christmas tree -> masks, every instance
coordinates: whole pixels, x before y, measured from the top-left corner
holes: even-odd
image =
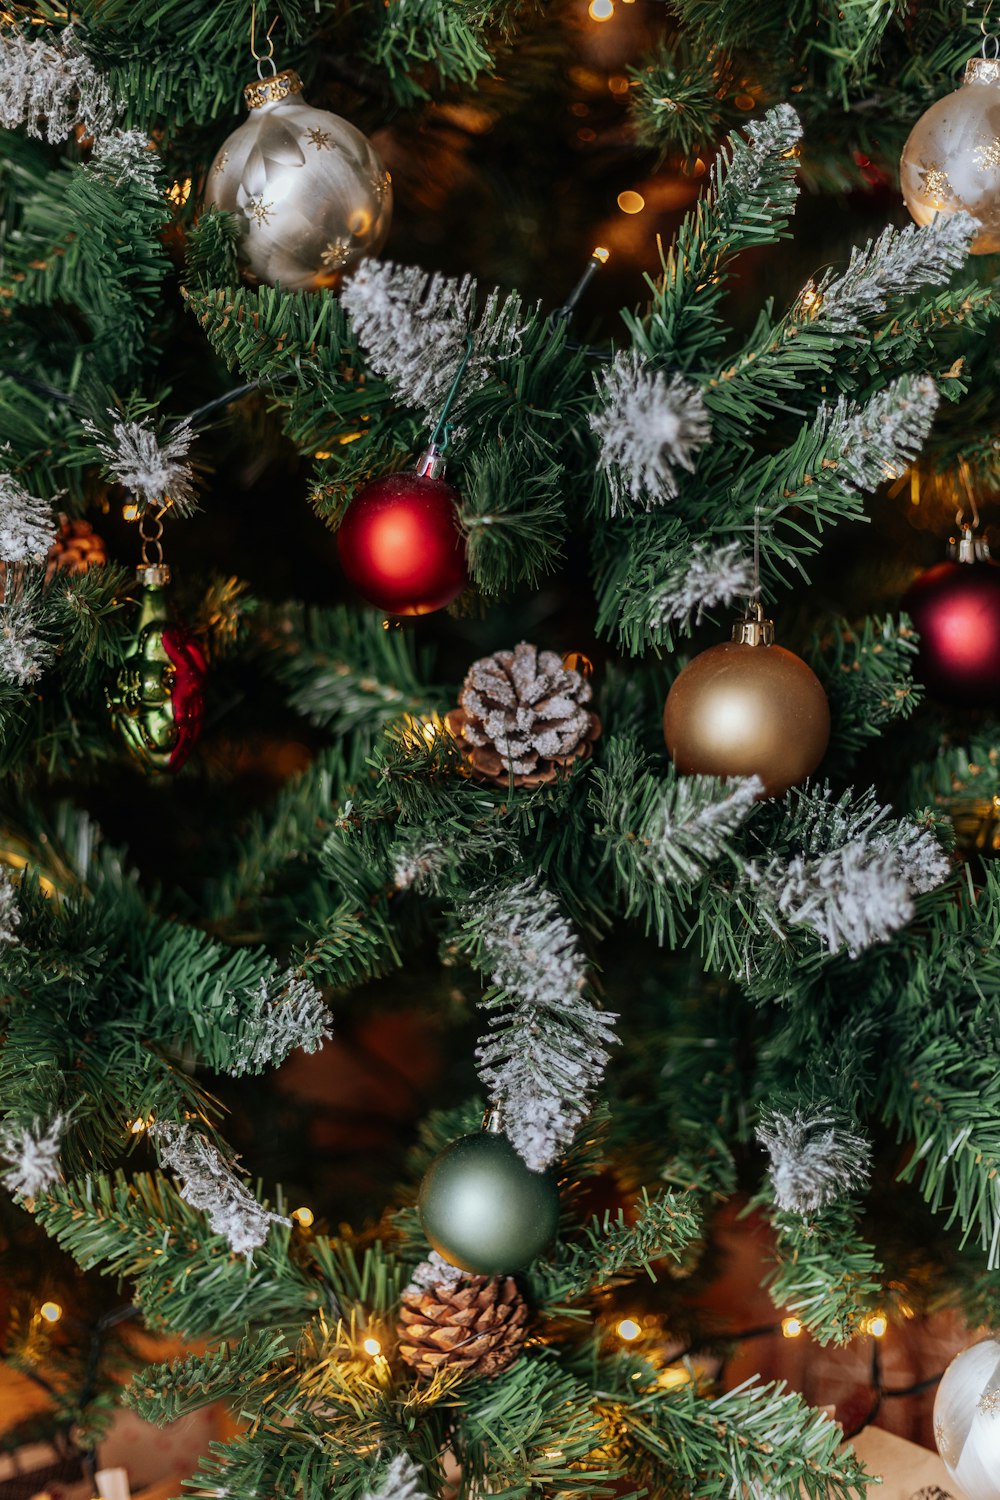
[[[942,1372],[894,1388],[880,1361],[898,1330],[949,1307],[965,1329],[950,1352],[1000,1322],[1000,833],[1000,586],[984,534],[1000,472],[994,259],[1000,244],[1000,63],[987,5],[956,0],[643,0],[224,4],[219,0],[29,0],[0,11],[0,964],[2,968],[2,1356],[45,1399],[4,1445],[60,1434],[90,1489],[116,1410],[161,1424],[223,1402],[233,1418],[187,1485],[197,1497],[790,1497],[862,1496],[867,1472],[846,1439]],[[970,1500],[1000,1496],[995,1344],[988,1370],[937,1422],[942,1456]],[[872,1372],[852,1409],[776,1369],[741,1379],[758,1337],[775,1333],[778,1349],[860,1349]],[[719,1257],[742,1236],[766,1245],[728,1308],[718,1294]]]

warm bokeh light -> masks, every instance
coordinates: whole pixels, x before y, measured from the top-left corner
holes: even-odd
[[[610,257],[610,250],[603,246],[596,246],[592,252],[592,258],[598,261],[602,264],[606,264]]]
[[[373,1337],[367,1337],[363,1343],[363,1348],[366,1354],[373,1358],[377,1356],[381,1353],[381,1344],[379,1340]]]
[[[882,1338],[886,1333],[888,1326],[888,1320],[884,1312],[874,1312],[863,1319],[860,1326],[862,1332],[876,1338]]]
[[[138,505],[134,502],[129,502],[123,505],[122,512],[123,519],[128,522],[133,522],[138,519],[139,511]]]
[[[168,189],[166,195],[170,201],[180,207],[187,202],[190,196],[192,188],[192,178],[186,178],[180,181],[175,181]]]
[[[657,1385],[663,1389],[673,1389],[691,1383],[691,1374],[682,1366],[676,1365],[666,1367],[660,1371],[657,1377]]]
[[[139,1135],[148,1130],[152,1122],[152,1117],[138,1116],[129,1122],[129,1131],[134,1135]]]
[[[46,1321],[50,1323],[56,1323],[61,1319],[63,1312],[61,1305],[53,1301],[46,1301],[41,1306],[39,1310],[40,1316]]]
[[[291,1215],[292,1219],[302,1228],[307,1228],[313,1225],[314,1221],[314,1213],[308,1206],[303,1206],[294,1210]]]
[[[792,1317],[787,1317],[782,1320],[781,1327],[782,1333],[784,1337],[789,1339],[798,1337],[802,1331],[802,1323],[798,1318]]]
[[[596,22],[606,22],[614,16],[614,5],[613,0],[590,0],[588,11],[589,16]]]
[[[640,1324],[633,1319],[627,1318],[619,1322],[616,1330],[618,1335],[623,1341],[630,1342],[634,1340],[640,1336],[642,1330]]]
[[[625,190],[618,195],[617,202],[621,211],[629,215],[640,213],[645,207],[645,200],[641,194],[632,190]]]

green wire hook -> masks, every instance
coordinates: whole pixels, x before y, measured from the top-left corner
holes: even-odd
[[[447,450],[450,442],[452,428],[447,420],[473,352],[474,344],[472,333],[466,335],[464,355],[457,369],[450,388],[446,396],[438,421],[430,439],[429,448],[432,453],[444,454]]]

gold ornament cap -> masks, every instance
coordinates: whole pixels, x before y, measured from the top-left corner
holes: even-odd
[[[166,563],[157,563],[141,564],[137,569],[136,575],[137,581],[146,587],[157,588],[169,586],[171,579],[170,568]]]
[[[967,63],[963,83],[967,85],[1000,85],[1000,56],[991,58],[980,56],[971,58]]]
[[[739,644],[754,646],[772,646],[775,641],[775,630],[773,621],[765,617],[762,605],[758,602],[753,602],[748,608],[744,619],[733,624],[732,641]]]
[[[279,102],[302,91],[302,83],[295,69],[284,69],[269,77],[255,80],[245,86],[243,91],[246,104],[249,109],[260,108],[268,104]]]

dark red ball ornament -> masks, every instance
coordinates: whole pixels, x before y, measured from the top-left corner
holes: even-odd
[[[950,558],[930,568],[914,581],[902,602],[921,638],[916,676],[934,697],[970,706],[1000,705],[1000,568],[990,560],[987,543],[965,527],[960,541],[950,544]]]
[[[357,491],[338,532],[339,553],[346,576],[362,596],[385,612],[398,615],[421,615],[441,609],[454,600],[468,584],[464,546],[457,522],[458,493],[442,478],[444,468],[442,456],[432,447],[420,460],[415,470],[378,478]]]

